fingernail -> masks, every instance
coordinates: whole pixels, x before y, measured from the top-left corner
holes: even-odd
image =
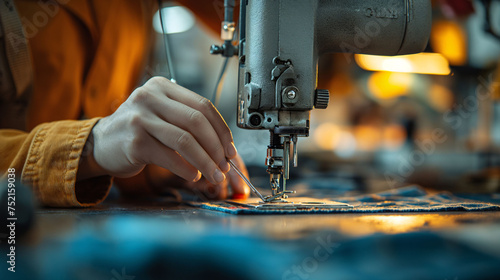
[[[202,174],[199,170],[197,174],[197,175],[193,181],[194,182],[196,182],[200,180],[202,176]]]
[[[225,173],[229,171],[230,170],[230,166],[228,162],[225,160],[224,160],[220,162],[219,166],[221,170]]]
[[[231,143],[231,144],[227,149],[228,156],[231,158],[235,157],[237,153],[237,151],[234,145],[234,143]]]
[[[222,183],[225,179],[225,175],[218,169],[217,168],[213,175],[213,177],[215,181],[217,184]]]

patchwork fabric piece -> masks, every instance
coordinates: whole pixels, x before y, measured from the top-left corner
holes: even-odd
[[[232,214],[309,214],[332,213],[373,213],[396,212],[427,212],[450,211],[500,211],[500,200],[492,199],[499,196],[498,194],[490,195],[487,200],[482,197],[475,197],[473,199],[456,196],[448,192],[431,193],[418,186],[414,185],[375,194],[370,194],[351,197],[329,198],[328,199],[349,204],[353,206],[352,208],[322,208],[300,209],[259,209],[241,206],[224,201],[212,202],[190,202],[191,205],[205,209],[225,212]]]

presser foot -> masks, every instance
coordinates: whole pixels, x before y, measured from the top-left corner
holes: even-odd
[[[296,193],[296,191],[286,190],[285,191],[278,193],[274,195],[265,196],[263,201],[260,203],[289,203],[286,199],[289,197],[285,194],[292,194]]]

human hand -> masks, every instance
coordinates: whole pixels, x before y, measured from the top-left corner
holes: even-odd
[[[119,177],[130,177],[139,173],[148,164],[154,164],[169,170],[173,173],[188,181],[195,182],[200,180],[202,175],[212,184],[217,185],[225,181],[225,174],[230,168],[227,159],[235,158],[237,154],[229,128],[210,101],[162,77],[153,77],[142,86],[136,89],[126,101],[111,115],[100,120],[94,127],[92,131],[93,143],[92,162],[90,170],[79,170],[79,178],[87,178],[106,174]]]
[[[232,198],[245,199],[249,197],[250,191],[249,187],[246,184],[232,168],[226,175],[226,180],[219,184],[213,184],[204,178],[196,182],[190,182],[176,179],[179,177],[173,177],[171,172],[161,167],[154,165],[148,165],[146,172],[147,173],[148,181],[154,193],[165,193],[170,188],[180,188],[192,193],[202,198],[205,198],[210,200],[217,199],[226,199],[228,196],[228,186],[230,186],[232,190]],[[232,160],[244,174],[248,177],[248,173],[245,165],[239,154]]]
[[[195,182],[186,182],[186,187],[191,190],[192,190],[201,197],[204,197],[210,199],[217,199],[222,200],[228,198],[228,185],[231,186],[232,192],[232,198],[241,199],[245,199],[249,197],[250,193],[250,189],[237,173],[232,168],[227,174],[227,180],[219,184],[213,184],[206,180],[202,180]],[[233,159],[233,161],[248,179],[248,172],[244,163],[239,155]]]

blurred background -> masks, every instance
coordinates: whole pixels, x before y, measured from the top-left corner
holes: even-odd
[[[318,88],[329,89],[331,95],[329,109],[312,111],[310,137],[299,139],[299,167],[291,170],[292,184],[300,185],[302,181],[327,177],[331,185],[335,180],[344,185],[355,185],[359,188],[375,191],[415,183],[428,187],[464,192],[493,192],[500,187],[500,157],[496,154],[500,147],[500,125],[494,125],[500,118],[500,75],[496,73],[500,58],[500,1],[434,0],[433,5],[433,22],[430,40],[424,53],[397,57],[343,54],[331,54],[320,57],[318,67]],[[216,83],[225,59],[209,54],[209,45],[221,43],[220,37],[203,26],[190,11],[175,2],[167,2],[163,10],[165,30],[168,34],[178,83],[214,101]],[[220,98],[216,105],[233,131],[236,146],[247,165],[256,184],[266,184],[267,176],[264,163],[269,137],[269,131],[245,130],[236,127],[236,109],[238,64],[236,57],[229,60],[223,81]],[[158,12],[153,23],[157,34],[156,51],[147,70],[148,76],[165,74],[166,66]],[[222,5],[223,1],[215,1],[214,5]]]
[[[500,259],[500,213],[498,207],[500,194],[500,0],[434,0],[432,33],[425,51],[415,55],[391,57],[345,54],[331,54],[320,57],[318,65],[318,88],[330,90],[330,104],[327,110],[312,110],[310,137],[298,139],[299,167],[291,169],[288,185],[298,196],[323,197],[366,205],[378,205],[379,209],[364,212],[321,215],[234,215],[187,206],[167,197],[151,201],[121,201],[111,194],[105,202],[94,207],[77,209],[45,208],[22,203],[33,201],[31,192],[20,184],[17,191],[19,214],[16,236],[22,238],[16,253],[18,271],[15,275],[4,269],[0,270],[0,279],[289,279],[498,279]],[[177,82],[213,101],[231,128],[237,148],[248,167],[252,183],[269,194],[269,180],[264,162],[269,138],[268,130],[246,130],[236,127],[238,62],[236,57],[230,59],[216,100],[216,86],[225,58],[209,54],[210,45],[222,43],[220,36],[202,25],[193,13],[176,2],[164,2],[162,28],[158,11],[152,22],[156,32],[155,49],[145,70],[144,82],[151,76],[168,74],[162,32],[167,32]],[[214,8],[223,19],[223,0],[213,0]],[[406,202],[408,207],[396,212],[399,202]],[[420,184],[425,190],[413,186],[391,190],[409,184]],[[464,204],[457,193],[490,193],[464,195]],[[429,189],[453,191],[453,195]],[[297,267],[308,273],[296,274]],[[0,238],[7,238],[8,234],[0,232]],[[5,243],[0,244],[0,251],[6,249]],[[486,208],[480,202],[490,201]],[[321,259],[315,256],[321,248]]]

